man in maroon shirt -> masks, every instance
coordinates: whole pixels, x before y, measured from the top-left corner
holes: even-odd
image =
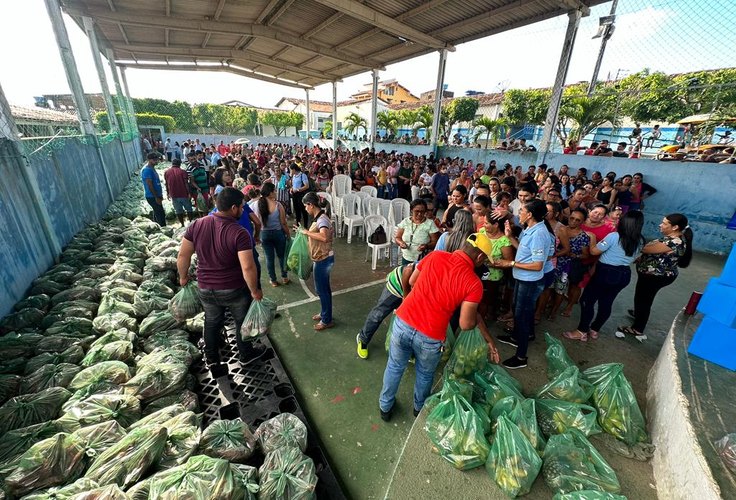
[[[253,241],[248,233],[238,222],[243,212],[244,195],[236,188],[226,187],[218,194],[216,202],[218,211],[212,215],[193,221],[183,237],[177,261],[180,283],[183,287],[189,280],[188,272],[192,256],[196,251],[198,258],[197,274],[199,297],[203,306],[205,317],[204,334],[205,358],[213,375],[226,373],[226,368],[220,365],[219,340],[225,320],[225,311],[229,308],[238,333],[253,299],[259,301],[264,297],[257,285],[257,272],[253,254]],[[263,356],[265,348],[255,348],[250,341],[245,341],[236,333],[240,360],[245,365]]]
[[[177,158],[172,161],[172,166],[164,172],[164,178],[167,194],[167,198],[172,201],[176,215],[183,227],[184,225],[184,212],[186,211],[189,220],[193,221],[193,208],[191,202],[189,190],[189,175],[187,171],[181,168],[181,160]]]

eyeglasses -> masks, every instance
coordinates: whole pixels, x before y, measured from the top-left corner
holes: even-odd
[[[426,213],[428,211],[424,210],[413,210],[412,213],[416,215],[422,215]]]

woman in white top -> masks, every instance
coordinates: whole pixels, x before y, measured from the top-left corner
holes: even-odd
[[[420,255],[426,251],[434,248],[439,237],[439,230],[433,221],[427,218],[427,202],[423,199],[419,198],[411,202],[410,207],[411,215],[399,223],[395,238],[395,241],[401,250],[402,256],[402,264],[406,265],[419,259]]]

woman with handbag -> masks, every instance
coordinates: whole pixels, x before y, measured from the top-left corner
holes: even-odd
[[[562,228],[558,233],[561,243],[569,248],[568,254],[558,257],[555,280],[553,288],[556,293],[552,308],[548,319],[554,319],[562,303],[563,298],[567,297],[567,305],[561,315],[568,318],[571,314],[573,306],[578,302],[581,292],[579,285],[583,278],[588,267],[582,261],[590,257],[589,247],[595,244],[595,236],[581,229],[581,225],[587,218],[587,211],[581,208],[573,210],[568,219],[568,225]]]

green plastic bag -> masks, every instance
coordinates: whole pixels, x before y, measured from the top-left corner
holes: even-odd
[[[81,478],[70,484],[64,486],[54,487],[47,489],[37,491],[23,497],[23,500],[72,500],[80,493],[97,488],[100,486],[95,482],[86,478]]]
[[[593,435],[602,432],[597,422],[598,413],[592,406],[551,399],[536,399],[536,409],[539,426],[546,436],[564,433],[573,428],[578,430],[587,436]]]
[[[177,322],[182,322],[187,319],[191,318],[203,311],[202,306],[198,294],[198,287],[197,282],[192,280],[182,287],[173,298],[169,301],[168,310]]]
[[[188,366],[182,363],[173,362],[147,365],[141,366],[139,363],[137,373],[129,380],[124,385],[125,389],[124,393],[137,397],[144,403],[149,402],[157,398],[171,393],[184,388],[188,371]]]
[[[175,403],[152,413],[135,422],[128,427],[128,431],[138,428],[150,425],[163,425],[174,417],[187,411],[182,404]]]
[[[155,465],[157,469],[163,470],[184,464],[194,454],[199,444],[201,435],[200,427],[201,423],[201,415],[196,415],[192,412],[183,412],[167,421],[163,425],[167,429],[168,437],[163,451],[158,461]]]
[[[255,450],[256,440],[249,426],[240,419],[235,419],[231,420],[215,420],[203,431],[200,440],[199,452],[214,458],[221,458],[233,462],[244,462],[250,458]]]
[[[5,485],[10,493],[17,496],[22,496],[34,490],[56,486],[75,480],[81,475],[84,470],[85,446],[79,439],[64,433],[58,433],[53,437],[46,439],[35,444],[21,456],[18,464],[11,474],[5,478]]]
[[[51,437],[61,431],[59,427],[54,421],[50,421],[17,429],[0,435],[0,468],[4,469],[12,464],[17,462],[20,456],[33,445],[38,442]]]
[[[545,333],[545,339],[547,346],[545,354],[547,362],[547,375],[550,380],[554,379],[569,367],[576,366],[575,362],[570,358],[565,348],[560,340],[555,338],[548,333]]]
[[[312,459],[304,455],[298,448],[290,447],[285,447],[267,454],[264,463],[259,469],[260,487],[258,496],[259,500],[280,500],[284,499],[305,500],[315,498],[315,490],[317,482],[316,470]]]
[[[117,312],[125,314],[132,317],[135,317],[135,312],[133,305],[121,300],[117,300],[111,294],[105,294],[102,299],[99,305],[98,314],[103,315]]]
[[[126,328],[122,328],[118,329],[109,331],[100,337],[92,343],[90,347],[93,348],[97,346],[107,344],[111,342],[120,341],[127,341],[133,343],[135,343],[137,337],[135,333],[131,331]]]
[[[23,378],[20,385],[20,392],[24,394],[35,393],[51,387],[67,387],[75,376],[80,372],[81,368],[75,365],[66,363],[58,364],[47,364],[28,375]]]
[[[29,296],[15,304],[14,309],[15,311],[19,311],[26,308],[34,308],[39,310],[46,311],[50,307],[51,301],[50,297],[45,294],[38,294]]]
[[[116,484],[107,484],[109,485],[99,487],[80,493],[73,497],[73,500],[129,500],[124,491]]]
[[[176,500],[181,499],[196,500],[239,499],[246,498],[241,486],[235,479],[231,465],[225,460],[198,455],[192,457],[184,464],[153,475],[150,479],[148,498],[160,500]]]
[[[497,421],[499,417],[504,416],[511,422],[515,424],[526,437],[541,457],[545,445],[545,441],[537,421],[536,407],[535,400],[531,399],[521,400],[513,396],[509,396],[498,401],[491,412],[490,417],[492,421]]]
[[[443,383],[440,391],[428,397],[425,401],[425,406],[430,413],[436,407],[439,402],[449,399],[454,395],[458,395],[469,401],[473,401],[473,394],[474,388],[473,384],[463,379],[457,379],[450,377],[446,370],[443,374]]]
[[[598,411],[598,421],[603,430],[632,447],[636,442],[649,442],[649,438],[646,432],[646,424],[636,399],[632,386],[623,374],[623,364],[610,363],[592,367],[584,371],[582,376],[594,385],[593,402]]]
[[[479,372],[487,380],[491,380],[494,376],[496,380],[503,381],[505,385],[514,387],[520,395],[523,391],[522,384],[516,379],[502,366],[498,364],[487,362]]]
[[[124,438],[126,434],[125,429],[114,419],[109,421],[83,427],[71,434],[71,436],[79,441],[85,449],[88,456],[92,458],[103,452]]]
[[[104,394],[94,394],[69,406],[57,422],[65,431],[75,431],[83,427],[107,421],[114,420],[125,428],[140,418],[140,403],[138,399],[131,396],[119,394]]]
[[[581,432],[576,429],[571,429],[567,433],[551,436],[544,451],[543,475],[548,486],[556,493],[566,493],[582,490],[595,490],[620,493],[620,485],[615,472]]]
[[[93,326],[94,321],[90,319],[77,317],[66,317],[54,322],[51,326],[47,327],[45,332],[47,336],[67,334],[75,334],[92,335],[94,330]]]
[[[503,414],[497,420],[497,427],[485,467],[492,480],[509,496],[513,498],[528,493],[542,466],[542,462],[535,449],[521,430]]]
[[[536,391],[534,398],[554,399],[581,404],[588,403],[593,393],[593,388],[592,384],[583,378],[576,366],[569,366],[555,378]]]
[[[154,476],[149,476],[147,479],[140,481],[125,491],[126,495],[128,496],[128,500],[149,500],[150,488],[151,483],[157,474],[152,475]]]
[[[254,435],[261,447],[264,453],[269,453],[283,447],[290,446],[298,447],[302,452],[306,451],[307,445],[307,429],[304,423],[296,416],[290,413],[282,413],[262,423],[257,429]]]
[[[143,411],[143,415],[146,416],[173,404],[181,404],[185,410],[192,411],[199,411],[199,401],[197,395],[193,392],[189,390],[183,390],[170,395],[164,396],[156,399],[146,405]]]
[[[5,361],[20,357],[28,357],[33,354],[36,344],[44,337],[40,335],[17,335],[12,333],[0,337],[0,361]]]
[[[565,494],[559,493],[555,494],[552,500],[627,500],[626,496],[594,490],[584,490],[582,491],[575,491]]]
[[[149,426],[133,430],[117,443],[98,455],[84,476],[101,484],[109,484],[114,483],[122,488],[126,488],[138,481],[160,457],[166,444],[167,432],[163,426]]]
[[[175,328],[179,322],[167,311],[154,311],[140,323],[139,331],[139,335],[145,338],[155,333]]]
[[[98,363],[106,361],[127,361],[132,359],[133,355],[133,344],[128,341],[115,341],[104,344],[98,344],[91,347],[80,364],[85,367],[89,367]]]
[[[110,331],[125,328],[133,332],[138,331],[138,322],[135,318],[119,312],[107,313],[109,314],[98,315],[92,322],[92,326],[96,332],[105,334]]]
[[[20,388],[21,378],[19,375],[9,374],[0,375],[0,405],[4,403],[9,399],[17,395]]]
[[[264,297],[261,301],[253,300],[246,315],[240,330],[241,339],[246,340],[250,338],[254,338],[267,333],[275,317],[277,305],[273,300]]]
[[[488,358],[488,345],[481,334],[479,328],[468,331],[461,331],[458,335],[455,342],[452,353],[446,367],[449,372],[456,377],[471,378],[475,372],[481,370],[486,365]]]
[[[473,407],[465,398],[456,395],[451,398],[441,402],[434,408],[427,418],[425,428],[430,439],[442,457],[460,470],[468,470],[483,465],[487,458],[490,446],[483,433],[483,423]]]
[[[29,375],[45,365],[50,364],[55,364],[66,363],[75,365],[79,364],[85,355],[84,350],[80,345],[74,345],[61,352],[55,353],[46,352],[29,359],[25,367],[25,374]]]
[[[474,384],[473,401],[482,405],[485,409],[489,417],[495,405],[501,400],[508,397],[512,397],[519,400],[525,399],[519,390],[502,374],[493,373],[488,377],[478,371],[473,375],[472,380]]]
[[[150,353],[158,347],[167,348],[177,344],[188,342],[189,337],[189,333],[183,330],[178,329],[174,329],[153,334],[143,341],[142,345],[144,353]]]
[[[308,245],[308,237],[297,230],[296,236],[292,240],[291,247],[288,254],[287,261],[287,267],[290,272],[295,272],[300,279],[306,280],[311,276],[313,265]]]
[[[71,397],[71,392],[61,387],[52,387],[36,393],[17,396],[9,400],[0,407],[0,435],[13,430],[48,421],[57,417],[65,401]]]
[[[242,490],[242,494],[239,494],[238,499],[243,500],[257,500],[259,491],[260,489],[258,475],[258,469],[251,466],[240,464],[230,464],[231,472],[236,483]]]
[[[68,386],[70,390],[77,391],[87,389],[94,390],[111,385],[115,385],[122,384],[129,380],[131,375],[129,367],[124,363],[120,361],[104,361],[82,370],[74,377]]]

